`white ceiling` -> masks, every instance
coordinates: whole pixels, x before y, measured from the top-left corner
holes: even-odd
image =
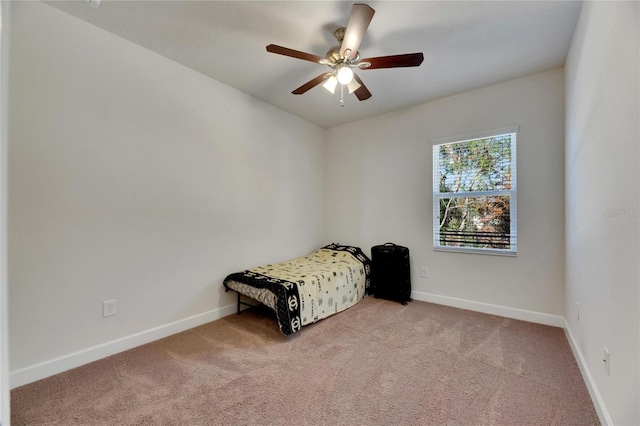
[[[273,105],[323,127],[330,127],[526,75],[558,67],[564,64],[581,5],[578,1],[367,1],[376,12],[360,47],[362,58],[423,51],[425,59],[420,67],[357,71],[373,96],[362,103],[353,95],[345,95],[345,107],[340,107],[338,91],[332,96],[319,85],[302,95],[292,95],[291,91],[316,76],[330,69],[326,66],[270,53],[264,48],[271,43],[322,56],[337,42],[332,33],[337,27],[346,26],[353,1],[125,1],[103,0],[99,8],[92,9],[83,1],[53,1],[48,4]]]

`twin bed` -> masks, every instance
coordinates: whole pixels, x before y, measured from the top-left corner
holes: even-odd
[[[238,292],[238,314],[241,306],[240,296],[245,295],[266,305],[275,311],[281,332],[285,335],[294,334],[304,326],[315,322],[351,307],[365,297],[370,283],[371,262],[359,247],[331,244],[317,250],[309,255],[280,263],[267,265],[231,274],[224,279],[225,291],[232,290]]]

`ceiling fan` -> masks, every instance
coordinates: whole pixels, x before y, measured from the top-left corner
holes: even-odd
[[[321,83],[330,92],[335,94],[336,85],[341,84],[341,94],[346,86],[349,94],[354,93],[360,101],[369,99],[372,95],[358,76],[353,70],[358,69],[364,70],[384,68],[409,67],[419,66],[423,61],[423,53],[415,53],[376,57],[361,59],[358,49],[375,12],[373,8],[365,4],[354,4],[346,28],[340,28],[333,32],[340,45],[331,48],[324,57],[295,50],[272,44],[268,45],[265,49],[269,52],[330,66],[331,71],[324,72],[291,92],[296,95],[302,94]],[[341,96],[341,106],[345,105]]]

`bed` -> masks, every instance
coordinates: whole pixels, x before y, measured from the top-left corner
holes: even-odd
[[[357,247],[335,244],[330,244],[306,256],[279,263],[262,266],[228,275],[224,281],[225,291],[232,290],[238,292],[238,315],[242,304],[246,304],[240,300],[242,294],[262,303],[275,311],[280,330],[285,335],[292,335],[305,326],[342,311],[354,305],[365,297],[369,288],[371,260]]]

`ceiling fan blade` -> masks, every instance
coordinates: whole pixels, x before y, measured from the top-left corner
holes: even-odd
[[[354,73],[354,79],[361,85],[358,89],[354,91],[354,93],[359,100],[362,101],[370,98],[372,95],[358,76],[358,75]]]
[[[379,57],[367,58],[361,60],[360,63],[367,62],[371,65],[360,69],[376,69],[385,68],[408,67],[413,67],[418,66],[423,62],[424,58],[423,53],[413,53],[409,54],[404,54]]]
[[[302,94],[321,83],[333,74],[330,72],[321,74],[293,91],[291,93],[298,95]]]
[[[342,56],[346,58],[347,56],[344,52],[349,51],[348,58],[354,58],[356,55],[365,33],[376,11],[366,4],[354,4],[351,13],[341,46],[340,52]]]
[[[295,50],[272,44],[271,44],[266,47],[266,50],[269,52],[274,53],[299,59],[306,60],[312,62],[320,63],[326,59],[326,58],[311,54]]]

